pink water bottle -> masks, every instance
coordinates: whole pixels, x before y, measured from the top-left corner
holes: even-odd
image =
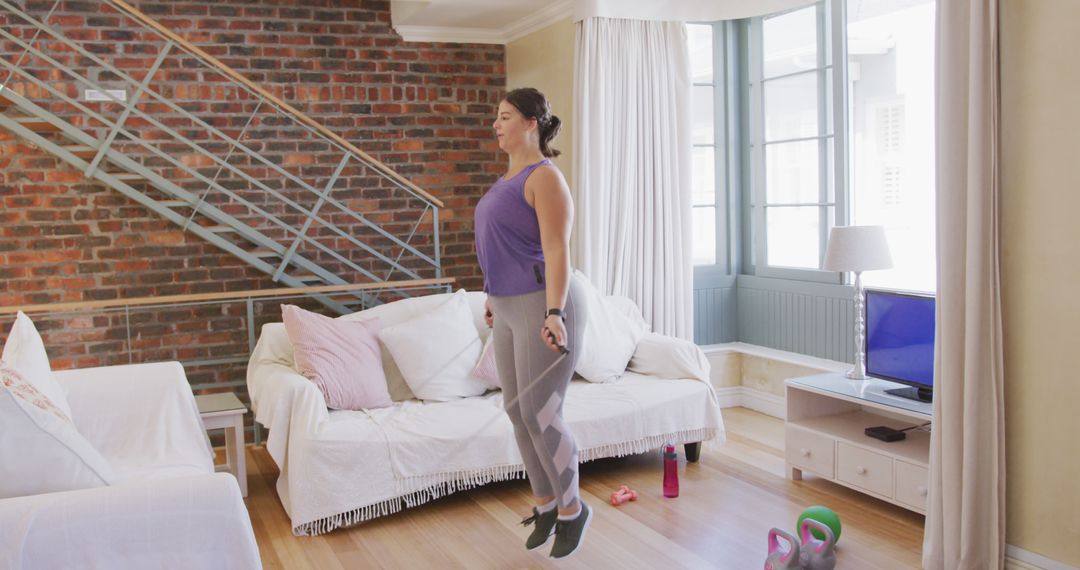
[[[671,498],[678,497],[679,493],[678,470],[678,466],[677,455],[675,445],[670,443],[664,445],[663,452],[664,473],[663,486],[663,496]]]

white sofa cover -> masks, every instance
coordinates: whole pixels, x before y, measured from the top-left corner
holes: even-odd
[[[76,427],[111,465],[117,482],[112,486],[0,499],[0,568],[98,568],[102,569],[183,568],[262,568],[249,516],[234,477],[214,472],[212,452],[184,371],[178,362],[114,366],[55,372],[57,380],[65,388]]]
[[[328,410],[319,388],[295,371],[291,345],[282,323],[265,324],[248,367],[248,385],[256,420],[269,429],[267,448],[280,470],[277,489],[297,535],[315,535],[415,506],[448,493],[494,481],[525,476],[500,391],[449,402],[397,401],[393,407],[362,411]],[[579,461],[646,452],[668,442],[680,444],[725,438],[720,408],[708,378],[708,362],[693,343],[649,333],[646,337],[652,362],[633,361],[633,369],[689,371],[693,373],[666,378],[628,372],[617,382],[598,384],[575,380],[569,388],[563,410],[579,445]],[[447,300],[448,293],[404,300],[340,318],[361,319],[379,316],[387,327],[430,309]],[[483,323],[484,293],[467,293],[478,332],[483,340],[490,332]],[[383,361],[389,383],[394,384],[393,363]],[[676,355],[693,355],[691,365],[677,359]],[[666,355],[672,355],[670,363],[662,362]]]

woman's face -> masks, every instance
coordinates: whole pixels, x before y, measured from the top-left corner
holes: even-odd
[[[526,119],[514,105],[504,100],[499,105],[497,115],[493,124],[500,149],[506,152],[510,152],[529,145],[539,146],[539,142],[536,119]]]

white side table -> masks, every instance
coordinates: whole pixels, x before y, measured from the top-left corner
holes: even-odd
[[[205,429],[225,429],[227,464],[214,466],[216,471],[228,471],[235,476],[239,484],[243,497],[247,497],[248,492],[246,468],[243,416],[249,411],[233,392],[194,396],[196,401]]]

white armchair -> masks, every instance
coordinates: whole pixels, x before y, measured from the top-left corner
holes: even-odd
[[[55,377],[66,390],[73,421],[79,431],[109,463],[115,479],[111,486],[0,499],[0,568],[261,568],[260,558],[248,514],[235,479],[229,474],[214,474],[212,452],[190,388],[179,362],[104,367],[56,372]]]

